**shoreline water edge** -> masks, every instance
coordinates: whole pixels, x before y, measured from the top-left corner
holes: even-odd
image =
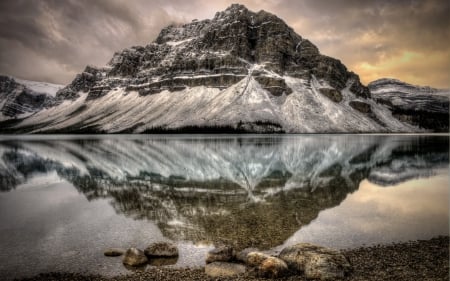
[[[449,272],[449,236],[441,236],[426,240],[421,240],[363,247],[341,251],[349,261],[353,268],[350,274],[337,280],[407,280],[448,280]],[[204,268],[172,268],[152,266],[141,270],[135,270],[129,274],[110,277],[98,275],[85,275],[78,273],[56,272],[43,273],[36,276],[15,280],[28,281],[53,280],[116,280],[121,281],[130,280],[270,280],[256,275],[253,272],[248,272],[232,277],[211,277],[205,274]],[[270,279],[271,280],[308,280],[303,275],[290,275],[280,278]],[[117,266],[123,266],[119,261]]]

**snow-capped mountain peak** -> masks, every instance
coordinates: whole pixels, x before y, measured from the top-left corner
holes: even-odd
[[[180,132],[215,132],[219,131],[246,132],[279,132],[302,133],[337,132],[421,132],[420,124],[396,117],[388,106],[373,99],[368,88],[361,84],[358,75],[350,71],[338,60],[321,54],[316,46],[298,34],[281,19],[265,11],[254,12],[241,5],[235,4],[210,19],[193,21],[185,24],[171,25],[163,29],[155,40],[146,46],[135,46],[116,53],[105,67],[87,66],[69,85],[58,91],[55,98],[40,111],[19,123],[5,125],[3,130],[17,132],[82,132],[105,133]]]

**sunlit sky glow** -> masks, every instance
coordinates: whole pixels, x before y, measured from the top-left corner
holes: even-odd
[[[2,0],[0,4],[0,73],[26,79],[66,84],[87,65],[104,66],[116,51],[135,45],[146,45],[155,39],[161,28],[172,23],[189,22],[193,19],[212,18],[217,11],[221,11],[236,1],[185,0],[69,0],[65,1],[51,0]],[[364,84],[382,77],[393,77],[410,83],[445,88],[450,87],[450,0],[429,0],[425,1],[409,0],[345,0],[243,0],[239,2],[254,11],[265,10],[279,16],[299,34],[315,43],[322,53],[339,59],[351,70],[359,74]]]

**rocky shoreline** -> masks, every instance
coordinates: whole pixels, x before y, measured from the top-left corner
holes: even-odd
[[[353,267],[353,271],[347,276],[339,280],[430,280],[448,280],[449,276],[449,236],[443,236],[427,240],[423,240],[385,245],[380,245],[346,250],[342,251]],[[212,280],[270,280],[265,278],[256,277],[250,273],[235,277],[230,278],[222,277],[219,278],[209,277],[205,274],[204,268],[191,268],[179,269],[155,267],[144,271],[138,271],[132,274],[118,276],[110,278],[97,275],[86,275],[70,273],[63,273],[57,272],[41,274],[32,278],[19,279],[28,281],[43,280],[118,280],[122,281],[129,280]],[[275,279],[278,280],[308,280],[301,276],[292,276]]]

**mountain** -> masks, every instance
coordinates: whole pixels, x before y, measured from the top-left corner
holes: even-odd
[[[316,46],[296,33],[283,20],[265,11],[253,12],[241,5],[233,4],[224,11],[216,13],[215,18],[165,27],[154,42],[144,47],[131,47],[115,54],[105,67],[89,66],[68,85],[57,93],[55,98],[32,116],[0,124],[3,132],[28,133],[123,133],[178,132],[285,132],[289,133],[390,132],[421,132],[428,128],[417,122],[405,122],[403,115],[394,115],[389,106],[372,98],[369,89],[360,82],[359,77],[338,60],[321,54]]]
[[[17,79],[5,76],[0,76],[0,121],[10,119],[25,118],[42,109],[55,98],[56,92],[64,87],[63,85]]]
[[[393,116],[402,121],[434,131],[449,132],[449,104],[450,90],[446,89],[438,89],[413,85],[394,79],[381,79],[371,82],[368,86],[374,99],[379,103],[385,104],[392,112]]]

